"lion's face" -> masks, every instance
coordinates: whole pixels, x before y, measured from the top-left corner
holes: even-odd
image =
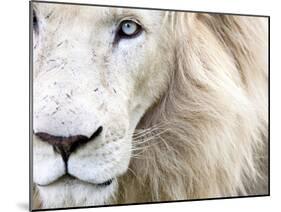
[[[132,150],[132,136],[137,125],[144,113],[164,91],[169,69],[168,60],[170,52],[165,52],[160,59],[159,51],[162,51],[164,29],[161,25],[164,12],[125,9],[101,8],[78,6],[63,6],[35,3],[33,22],[34,65],[33,69],[34,83],[33,128],[34,132],[33,149],[34,181],[38,186],[43,203],[47,207],[74,206],[101,204],[107,203],[117,189],[117,177],[127,172]]]

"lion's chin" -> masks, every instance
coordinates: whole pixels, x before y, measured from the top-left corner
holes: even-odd
[[[115,179],[110,180],[102,184],[93,184],[86,182],[80,180],[69,176],[64,176],[55,182],[46,186],[37,186],[39,191],[42,203],[42,208],[50,208],[73,207],[77,207],[98,205],[102,205],[111,204],[114,199],[114,194],[117,189],[117,183]]]

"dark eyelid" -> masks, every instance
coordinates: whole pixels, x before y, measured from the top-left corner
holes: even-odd
[[[119,26],[122,22],[126,21],[130,21],[134,22],[139,25],[142,26],[141,21],[139,21],[139,19],[134,16],[127,16],[125,17],[124,17],[118,20],[118,24]]]
[[[38,32],[38,17],[36,12],[34,8],[32,11],[32,21],[33,29],[37,34]]]

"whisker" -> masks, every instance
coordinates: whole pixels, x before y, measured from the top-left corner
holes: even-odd
[[[141,139],[137,139],[133,140],[134,142],[134,144],[140,144],[147,143],[147,142],[159,137],[161,135],[170,129],[166,129],[156,134],[154,134],[149,137]]]
[[[150,132],[155,130],[156,129],[160,129],[165,126],[164,123],[160,123],[156,124],[149,128],[143,129],[136,129],[134,133],[133,132],[133,136],[137,136],[143,134],[147,133],[145,132]]]
[[[133,137],[140,137],[150,133],[154,132],[158,130],[160,130],[160,128],[156,127],[154,128],[149,128],[137,133],[135,133],[134,132]]]
[[[128,166],[128,170],[137,178],[137,174],[129,167]]]

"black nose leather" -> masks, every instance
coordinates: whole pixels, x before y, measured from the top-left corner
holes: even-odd
[[[73,152],[81,146],[89,142],[89,141],[93,141],[97,136],[99,136],[102,131],[103,128],[100,126],[93,134],[89,139],[87,136],[82,135],[78,135],[66,137],[62,136],[56,136],[43,132],[39,132],[34,134],[43,141],[48,143],[52,145],[54,148],[54,150],[60,154],[66,163],[71,153]]]

